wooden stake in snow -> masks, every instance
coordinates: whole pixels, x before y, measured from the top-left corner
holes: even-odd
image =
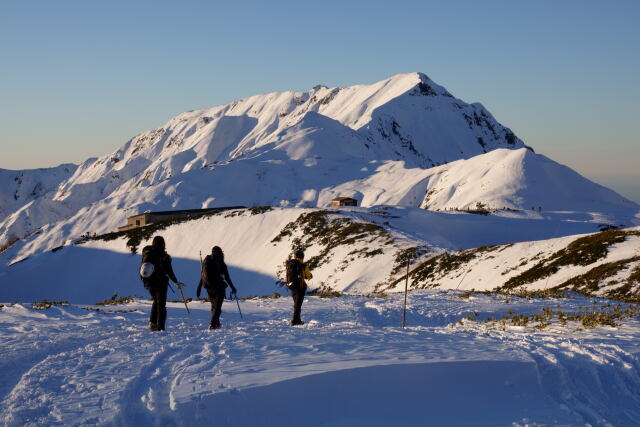
[[[404,304],[403,315],[402,328],[405,328],[406,322],[406,313],[407,297],[408,287],[409,271],[410,257],[411,256],[407,255],[407,268],[405,285]]]

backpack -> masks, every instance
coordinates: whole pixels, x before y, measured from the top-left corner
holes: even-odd
[[[286,261],[286,283],[288,287],[295,286],[300,286],[302,282],[303,270],[303,264],[296,259],[291,259],[291,258]]]
[[[139,272],[140,278],[145,288],[150,289],[157,280],[161,278],[163,273],[162,262],[162,258],[152,246],[145,246],[142,251],[142,259]]]
[[[220,263],[215,260],[211,255],[207,255],[204,259],[203,263],[202,272],[202,282],[204,287],[210,290],[221,289],[226,289],[227,285],[223,275],[223,270],[221,267]]]

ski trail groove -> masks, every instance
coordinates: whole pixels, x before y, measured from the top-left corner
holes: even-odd
[[[615,346],[605,346],[587,345],[571,340],[558,341],[546,340],[542,343],[527,342],[528,352],[536,363],[542,385],[555,400],[583,420],[584,424],[609,426],[620,425],[632,425],[640,421],[640,378],[638,374],[640,363],[637,357]],[[611,390],[616,390],[618,394],[611,396]],[[618,407],[627,409],[617,411]]]
[[[168,371],[166,364],[174,360],[180,349],[176,344],[164,344],[161,349],[150,357],[148,363],[142,365],[136,374],[130,379],[122,392],[118,406],[119,412],[114,418],[115,424],[119,426],[140,425],[158,425],[156,421],[163,421],[162,425],[175,425],[161,406],[168,404],[168,398],[159,394],[159,385],[163,385],[167,380],[164,374]]]

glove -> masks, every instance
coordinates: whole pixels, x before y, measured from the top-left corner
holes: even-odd
[[[185,286],[184,283],[180,282],[176,282],[176,284],[179,288],[183,288]]]

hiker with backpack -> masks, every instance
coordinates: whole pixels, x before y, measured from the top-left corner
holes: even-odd
[[[167,313],[166,308],[167,293],[170,278],[180,288],[185,285],[178,281],[173,271],[171,257],[166,251],[165,242],[162,236],[155,236],[152,241],[152,244],[144,247],[142,251],[142,261],[140,269],[140,276],[146,289],[149,291],[153,300],[149,322],[150,331],[164,331]]]
[[[206,288],[211,304],[211,310],[212,314],[209,329],[219,329],[221,326],[220,319],[222,304],[225,298],[227,285],[231,288],[231,298],[237,297],[237,290],[233,284],[229,275],[228,269],[224,261],[224,254],[222,250],[218,245],[212,248],[211,254],[206,256],[202,262],[201,269],[201,277],[196,294],[199,299],[202,287]]]
[[[293,317],[291,323],[292,326],[301,325],[305,323],[301,320],[301,308],[307,288],[306,280],[309,280],[313,277],[308,267],[304,262],[304,251],[301,249],[297,249],[294,254],[294,258],[289,258],[286,262],[286,283],[291,293],[293,299],[294,305]]]

